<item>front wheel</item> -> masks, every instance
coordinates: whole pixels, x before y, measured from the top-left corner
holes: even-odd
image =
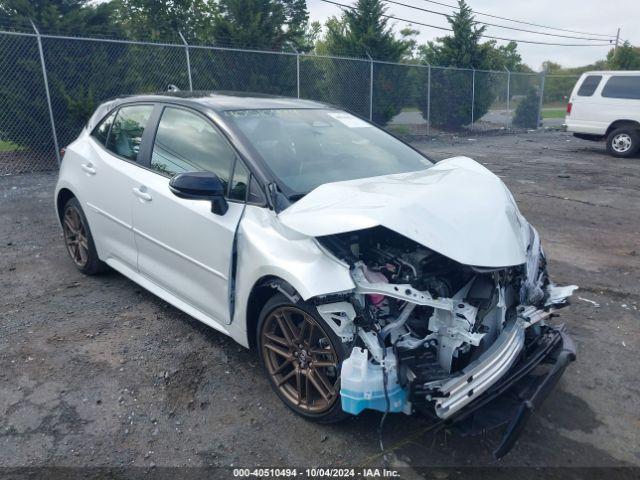
[[[340,368],[345,355],[344,345],[318,314],[314,306],[301,301],[294,304],[281,294],[277,294],[266,303],[260,314],[257,332],[257,342],[261,363],[272,387],[285,405],[298,414],[308,419],[322,423],[330,423],[342,420],[348,416],[342,409],[339,392],[340,388]]]
[[[607,149],[610,154],[616,157],[625,158],[633,156],[640,148],[640,135],[636,129],[623,127],[614,130],[607,138]]]

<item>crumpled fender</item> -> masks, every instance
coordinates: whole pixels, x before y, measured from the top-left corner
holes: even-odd
[[[314,239],[283,227],[274,212],[265,208],[248,205],[237,231],[237,245],[238,259],[236,284],[236,310],[233,317],[240,319],[246,318],[246,310],[251,290],[261,279],[271,276],[277,277],[289,283],[304,300],[317,296],[352,290],[356,288],[349,272],[349,267],[321,250]]]

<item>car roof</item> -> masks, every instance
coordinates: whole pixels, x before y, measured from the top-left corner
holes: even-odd
[[[135,95],[117,98],[120,102],[143,101],[161,101],[208,108],[216,111],[266,109],[280,109],[285,108],[308,109],[326,108],[330,106],[319,102],[288,97],[245,92],[211,91],[198,91],[194,92],[184,91],[166,92],[149,95]]]
[[[610,70],[598,70],[594,71],[588,71],[583,73],[582,75],[600,75],[604,74],[613,75],[640,75],[640,71],[636,70],[637,71],[629,70],[620,71]]]

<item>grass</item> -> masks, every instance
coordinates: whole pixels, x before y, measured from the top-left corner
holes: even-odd
[[[555,119],[564,118],[566,113],[566,109],[564,108],[543,108],[542,111],[542,117],[548,119]]]
[[[11,142],[0,140],[0,152],[11,152],[21,150],[21,148],[17,145]]]

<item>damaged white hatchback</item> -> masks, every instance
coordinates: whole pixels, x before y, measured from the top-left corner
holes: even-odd
[[[536,230],[524,219],[504,183],[483,166],[464,156],[433,163],[423,154],[380,129],[348,113],[318,103],[284,98],[205,93],[193,95],[158,95],[121,98],[101,105],[77,139],[66,148],[55,193],[56,207],[70,256],[80,271],[93,275],[108,265],[190,315],[257,351],[273,389],[290,409],[307,418],[326,423],[368,410],[427,415],[469,434],[504,425],[506,431],[494,454],[501,457],[511,448],[532,410],[546,395],[575,356],[575,348],[563,329],[549,325],[546,320],[567,303],[576,286],[558,287],[548,279],[545,257]]]

